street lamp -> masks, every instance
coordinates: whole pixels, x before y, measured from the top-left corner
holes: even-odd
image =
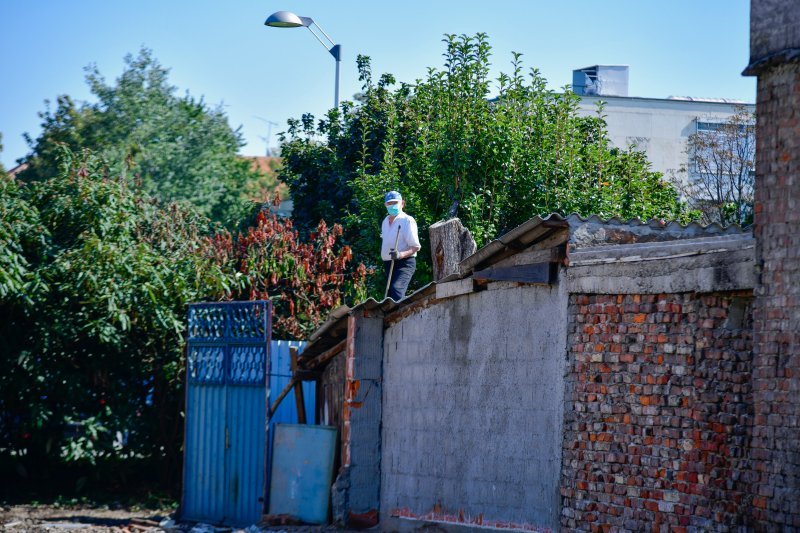
[[[338,108],[339,102],[339,77],[341,54],[341,45],[335,44],[331,38],[324,31],[324,30],[309,17],[302,17],[288,11],[277,11],[268,17],[264,24],[270,27],[285,28],[306,27],[329,52],[334,58],[336,62],[335,79],[335,107]],[[326,43],[312,28],[313,24],[330,44]]]

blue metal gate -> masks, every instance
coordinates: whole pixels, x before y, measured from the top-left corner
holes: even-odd
[[[181,513],[183,519],[235,525],[253,524],[260,520],[266,497],[266,444],[268,397],[267,371],[269,367],[269,350],[271,326],[271,304],[267,301],[191,304],[188,317],[187,377],[183,489]]]

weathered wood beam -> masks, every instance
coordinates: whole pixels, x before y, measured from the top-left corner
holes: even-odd
[[[296,381],[294,377],[292,377],[289,382],[280,393],[273,403],[271,404],[269,412],[269,418],[271,418],[276,411],[282,401],[295,385]]]
[[[299,358],[299,364],[305,368],[310,370],[322,365],[337,355],[345,349],[346,345],[346,339],[343,340],[317,356],[313,359],[307,361],[302,358]]]
[[[566,257],[566,246],[562,244],[555,247],[545,249],[527,250],[506,258],[492,265],[494,267],[508,267],[528,264],[545,263],[562,263]]]
[[[539,239],[534,246],[538,249],[542,248],[540,242],[551,243],[561,239],[563,234],[565,233],[568,240],[568,232],[565,232],[559,227],[551,227],[541,226],[526,236],[525,240],[514,241],[504,245],[504,249],[494,254],[487,260],[475,265],[476,268],[484,265],[490,260],[495,264],[526,249],[534,240]],[[552,238],[556,236],[555,240]]]

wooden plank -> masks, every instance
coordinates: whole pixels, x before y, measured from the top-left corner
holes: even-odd
[[[570,236],[568,231],[560,231],[550,236],[537,243],[533,246],[537,249],[552,248],[561,245],[568,242]]]
[[[520,265],[508,267],[491,267],[473,274],[474,279],[482,281],[510,281],[526,283],[550,284],[554,281],[557,270],[557,264],[549,263],[539,263],[527,265]]]
[[[522,237],[518,239],[519,244],[523,247],[527,246],[531,243],[548,235],[557,230],[545,224],[542,224],[530,231]]]
[[[346,339],[344,339],[324,352],[320,354],[313,359],[307,361],[301,357],[299,360],[299,364],[305,368],[312,369],[322,365],[337,355],[345,349],[346,343]]]
[[[510,242],[506,244],[504,250],[495,253],[489,258],[494,266],[499,262],[519,253],[530,246],[533,249],[541,249],[556,246],[559,242],[568,240],[569,236],[569,231],[563,231],[561,227],[548,227],[543,224],[525,236],[525,238]],[[478,266],[485,264],[485,262],[481,262]],[[538,240],[534,245],[530,244]]]
[[[269,417],[271,418],[286,395],[291,391],[295,384],[295,379],[291,378],[289,382],[280,393],[270,407],[269,413]]]
[[[306,417],[304,395],[302,385],[302,381],[294,379],[295,384],[294,387],[294,391],[298,420],[298,424],[306,424]],[[293,376],[296,376],[297,370],[297,355],[298,349],[295,347],[290,347],[290,364]]]
[[[492,265],[492,267],[508,267],[528,264],[545,263],[559,263],[563,261],[566,256],[566,251],[565,246],[561,245],[553,248],[541,249],[530,249],[519,253],[509,257]]]

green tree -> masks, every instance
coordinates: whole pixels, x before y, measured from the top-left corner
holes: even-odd
[[[23,475],[44,487],[43,480],[69,479],[62,470],[69,465],[101,480],[123,482],[123,476],[149,472],[166,486],[178,479],[182,427],[185,316],[189,302],[260,298],[275,302],[274,339],[312,330],[331,309],[343,303],[347,292],[363,288],[364,266],[353,267],[349,250],[337,244],[340,228],[322,228],[312,243],[299,243],[290,222],[264,212],[242,236],[219,228],[189,205],[162,202],[134,188],[126,177],[114,174],[105,160],[86,151],[76,155],[62,146],[58,156],[59,168],[55,177],[23,185],[4,174],[0,179],[0,367],[0,477]]]
[[[28,257],[37,258],[41,256],[42,248],[40,239],[41,229],[38,223],[38,211],[23,199],[23,191],[18,182],[0,168],[0,299],[16,307],[29,305],[42,288],[33,274]]]
[[[346,239],[353,244],[357,259],[374,264],[379,254],[379,222],[385,214],[381,194],[390,189],[400,189],[419,225],[423,257],[421,273],[414,278],[419,285],[431,279],[427,227],[438,220],[457,215],[471,231],[479,246],[533,216],[554,212],[629,218],[680,218],[685,216],[674,189],[652,170],[644,154],[632,148],[622,150],[610,146],[601,107],[596,117],[578,117],[579,98],[567,89],[560,93],[548,90],[544,79],[535,68],[524,74],[520,53],[513,56],[511,74],[501,74],[494,85],[489,78],[490,46],[484,33],[472,37],[447,35],[443,69],[430,69],[425,79],[398,85],[390,74],[373,81],[368,58],[359,56],[358,65],[363,88],[357,105],[346,102],[318,122],[310,114],[291,121],[283,138],[281,179],[288,183],[295,206],[294,217],[299,228],[309,228],[320,218],[344,221]],[[489,97],[494,87],[497,97]]]
[[[126,175],[146,193],[164,201],[188,201],[213,220],[233,224],[241,217],[245,209],[242,199],[247,184],[259,178],[250,163],[235,155],[243,142],[239,131],[231,129],[222,108],[211,108],[201,99],[176,95],[177,89],[168,83],[168,70],[161,66],[148,49],[142,49],[137,56],[126,56],[124,73],[110,85],[95,67],[87,68],[86,82],[97,101],[79,104],[68,96],[58,96],[55,107],[40,113],[42,132],[35,140],[28,137],[31,153],[25,160],[31,165],[20,177],[27,182],[52,178],[58,171],[57,155],[62,144],[77,152],[86,147],[103,156],[114,174]]]
[[[2,283],[12,288],[0,298],[0,331],[3,373],[0,378],[3,451],[18,451],[19,471],[38,479],[61,462],[99,465],[120,457],[162,461],[164,480],[175,476],[179,456],[182,350],[181,336],[187,302],[197,301],[230,285],[231,279],[200,253],[211,228],[205,218],[178,204],[165,206],[133,189],[125,178],[112,177],[104,160],[87,154],[76,157],[62,147],[58,175],[23,186],[6,178],[0,201],[5,213],[18,213],[4,240],[19,257],[22,290],[15,290],[15,281]],[[112,473],[101,468],[96,475]]]

